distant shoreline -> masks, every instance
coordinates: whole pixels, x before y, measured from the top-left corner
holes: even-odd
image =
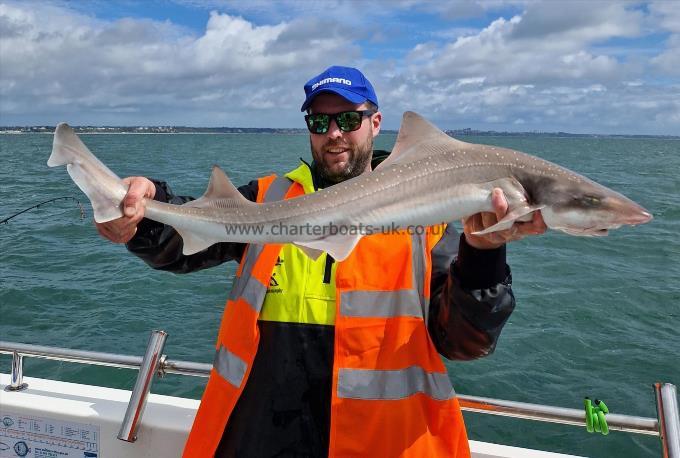
[[[216,135],[257,134],[286,135],[305,135],[309,132],[305,129],[287,128],[232,128],[228,127],[208,128],[175,126],[143,127],[117,127],[72,126],[77,134],[121,134],[144,135],[185,135],[189,134]],[[481,131],[468,128],[464,129],[444,130],[447,134],[453,137],[465,137],[469,136],[482,137],[540,137],[563,138],[602,138],[641,139],[645,138],[679,140],[680,136],[668,135],[624,134],[578,134],[563,132],[513,132]],[[0,126],[0,135],[45,134],[53,134],[55,128],[51,126]],[[391,134],[397,134],[397,130],[382,130],[381,132]]]
[[[116,131],[110,131],[104,132],[73,129],[77,134],[94,135],[231,135],[254,134],[287,135],[299,135],[306,134],[308,131],[292,132],[178,132],[138,132]],[[43,134],[52,135],[54,131],[5,131],[0,128],[0,135],[30,135],[34,134],[43,135]]]

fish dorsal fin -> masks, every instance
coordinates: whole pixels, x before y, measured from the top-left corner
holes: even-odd
[[[222,169],[218,166],[214,164],[207,189],[203,196],[198,199],[185,203],[184,206],[198,208],[236,209],[258,204],[250,201],[244,197],[232,183]],[[202,234],[198,234],[182,228],[175,228],[183,240],[183,255],[191,255],[207,248],[214,244],[224,241],[223,239],[208,237]]]
[[[242,204],[247,205],[254,204],[245,198],[232,183],[223,170],[218,166],[214,164],[207,189],[203,196],[198,199],[189,202],[183,205],[191,207],[203,208],[212,207],[233,207]]]
[[[404,113],[396,142],[388,158],[383,161],[376,169],[383,168],[393,164],[399,163],[404,164],[427,158],[435,153],[440,152],[444,145],[449,149],[459,147],[465,143],[452,138],[417,113],[410,111]]]

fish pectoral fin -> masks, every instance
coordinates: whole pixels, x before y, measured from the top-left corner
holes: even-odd
[[[199,252],[221,241],[217,240],[213,240],[198,236],[191,232],[183,229],[176,229],[178,233],[182,238],[183,242],[183,246],[182,253],[185,255],[191,255]]]
[[[338,262],[342,261],[348,257],[355,247],[361,238],[363,234],[342,235],[336,234],[318,240],[298,242],[293,243],[307,253],[306,249],[311,250],[312,256],[309,256],[313,259],[318,259],[313,256],[317,253],[326,252],[332,256]]]
[[[528,221],[527,216],[531,215],[534,212],[540,210],[546,206],[544,205],[534,205],[530,206],[526,205],[522,205],[515,208],[510,211],[499,221],[495,224],[481,231],[472,232],[473,235],[483,235],[508,229],[517,221]]]
[[[233,184],[222,169],[214,164],[207,189],[203,196],[195,200],[182,204],[189,207],[204,208],[234,208],[240,206],[244,206],[257,205],[244,197]]]
[[[121,208],[120,202],[116,202],[105,197],[98,199],[94,199],[89,196],[91,200],[91,204],[93,211],[93,218],[98,223],[105,223],[122,217],[124,214]]]
[[[315,261],[323,254],[322,250],[317,249],[302,245],[298,243],[293,243],[295,246],[305,253],[308,257],[314,261]]]

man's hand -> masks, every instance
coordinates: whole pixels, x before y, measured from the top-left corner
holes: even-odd
[[[124,215],[120,218],[104,223],[95,223],[97,230],[101,236],[115,243],[126,243],[135,235],[138,223],[143,219],[145,212],[145,207],[142,203],[143,198],[153,199],[156,191],[155,185],[149,180],[143,177],[129,177],[122,180],[128,186],[128,191],[122,203]]]
[[[506,230],[491,233],[484,235],[472,235],[473,232],[480,231],[485,229],[497,223],[508,212],[508,203],[501,188],[494,188],[492,192],[492,204],[495,212],[485,212],[476,214],[469,217],[463,221],[463,228],[467,243],[471,246],[478,249],[492,249],[497,248],[508,242],[521,239],[528,235],[535,235],[542,234],[548,229],[539,211],[533,213],[533,217],[532,221],[524,222],[515,222],[512,227]]]

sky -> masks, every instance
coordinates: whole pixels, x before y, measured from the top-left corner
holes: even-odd
[[[444,129],[468,128],[503,131],[560,131],[576,133],[680,135],[680,0],[647,1],[471,0],[462,1],[392,0],[296,0],[34,1],[0,1],[0,125],[52,125],[64,121],[74,125],[156,125],[305,128],[300,108],[304,98],[303,84],[332,64],[359,67],[376,88],[385,129],[398,129],[403,111],[414,110]]]

